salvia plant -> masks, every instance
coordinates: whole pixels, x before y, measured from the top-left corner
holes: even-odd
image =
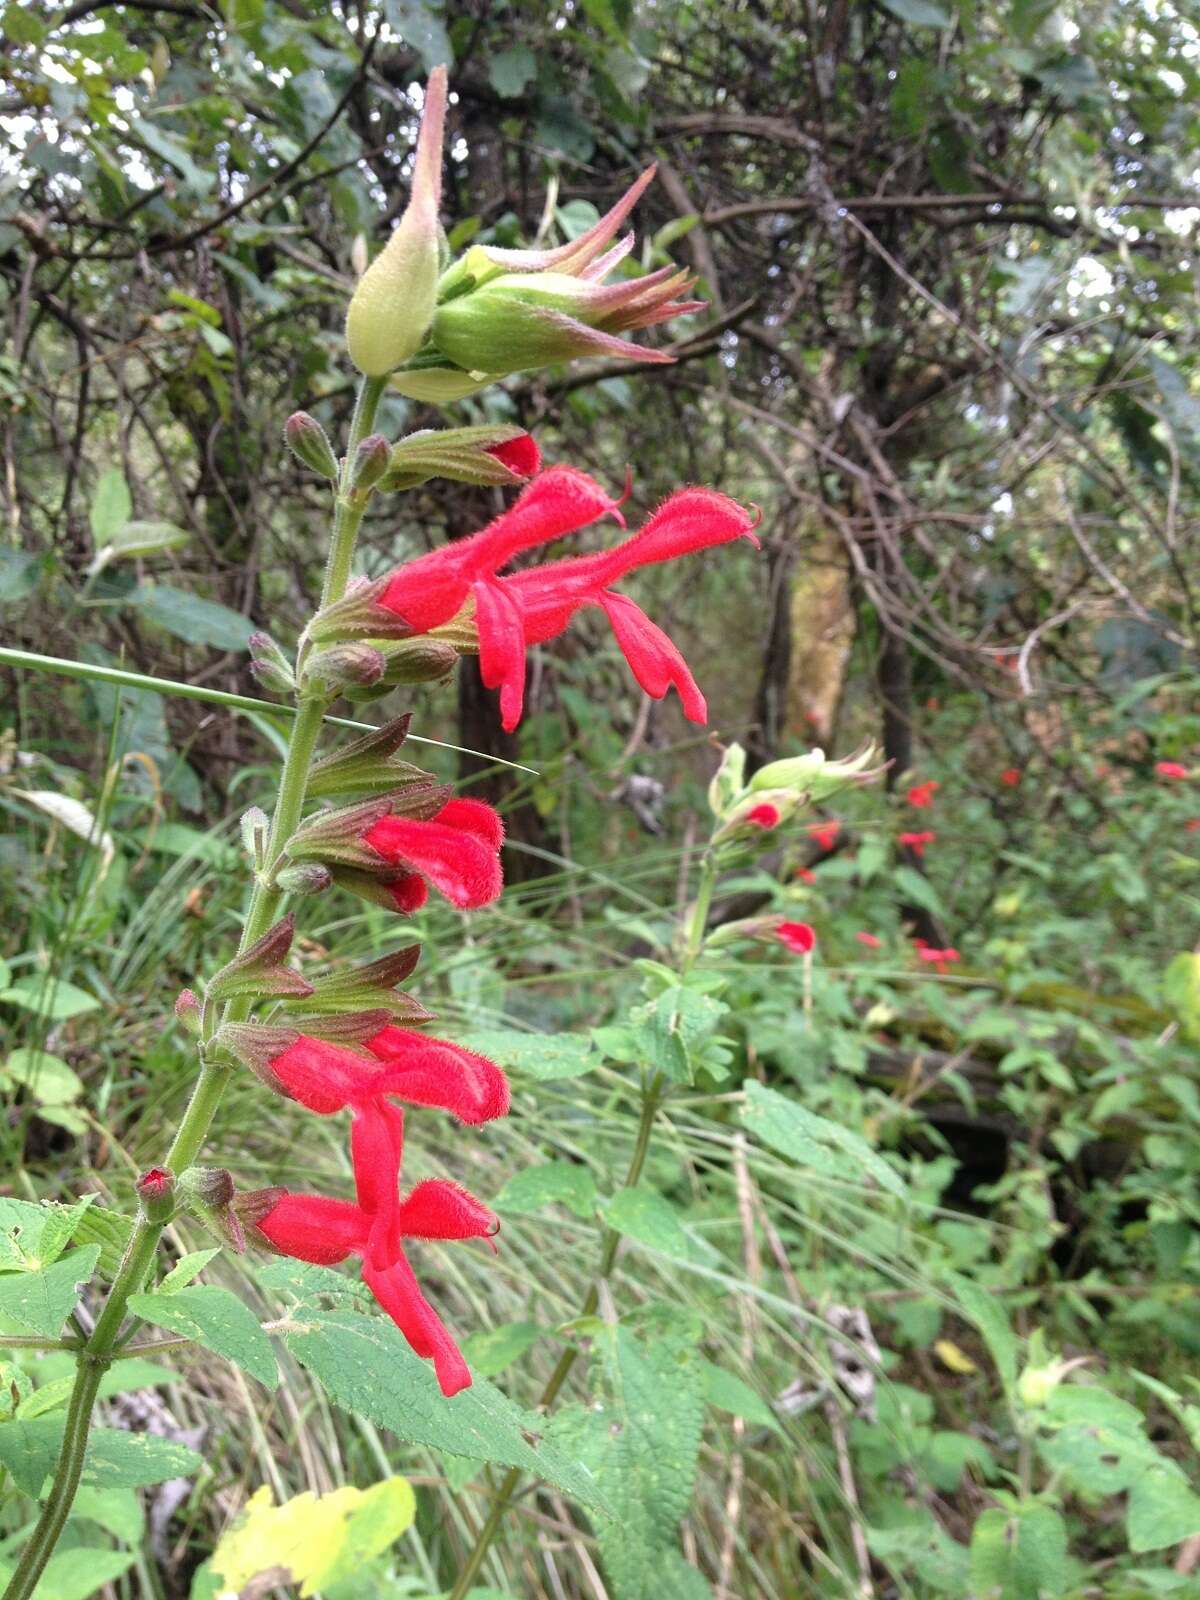
[[[25,1344],[70,1349],[78,1359],[63,1421],[38,1434],[42,1455],[22,1480],[31,1493],[50,1487],[5,1591],[5,1600],[31,1600],[56,1549],[88,1463],[101,1460],[92,1416],[113,1363],[143,1348],[134,1330],[152,1322],[274,1380],[274,1363],[260,1326],[227,1290],[189,1284],[199,1266],[179,1267],[155,1285],[163,1230],[189,1212],[234,1250],[268,1252],[325,1270],[354,1258],[363,1283],[416,1360],[389,1343],[388,1387],[412,1387],[425,1407],[460,1408],[461,1427],[412,1436],[509,1467],[453,1593],[466,1594],[524,1470],[539,1470],[585,1500],[604,1501],[596,1474],[564,1448],[529,1445],[525,1416],[495,1392],[471,1405],[472,1371],[409,1261],[410,1241],[485,1240],[494,1246],[499,1222],[486,1203],[452,1180],[403,1181],[405,1117],[442,1111],[469,1128],[506,1115],[511,1097],[503,1063],[429,1033],[429,1010],[401,988],[417,967],[417,944],[311,981],[289,959],[307,899],[337,886],[406,918],[434,892],[463,912],[488,907],[501,893],[502,820],[489,805],[453,792],[401,757],[409,719],[400,715],[348,743],[322,749],[324,723],[334,700],[369,701],[404,685],[445,681],[461,655],[476,655],[507,730],[522,718],[528,649],[562,634],[582,607],[601,609],[639,686],[656,699],[675,689],[688,719],[706,721],[705,698],[677,647],[619,586],[636,569],[754,537],[757,513],[706,487],[679,488],[631,533],[625,500],[571,465],[543,465],[535,440],[515,425],[427,429],[391,443],[373,428],[386,389],[432,403],[462,399],[502,376],[586,356],[669,360],[630,342],[627,334],[697,308],[687,275],[670,267],[638,276],[613,275],[634,242],[621,226],[653,175],[647,171],[596,225],[560,248],[521,251],[476,246],[449,262],[439,212],[446,78],[439,68],[428,81],[409,204],[387,244],[359,281],[345,317],[348,354],[361,376],[348,437],[340,456],[316,419],[298,412],[285,423],[286,446],[328,484],[333,505],[327,565],[316,611],[291,652],[264,633],[251,640],[252,669],[265,690],[294,700],[295,712],[272,814],[253,807],[241,821],[251,876],[248,906],[235,957],[178,998],[174,1011],[194,1043],[198,1070],[189,1103],[161,1161],[138,1179],[136,1219],[105,1216],[123,1250],[91,1329],[70,1308],[107,1241],[69,1207],[42,1248],[48,1260],[75,1238]],[[720,979],[697,968],[705,949],[739,939],[776,939],[810,959],[814,930],[774,915],[709,930],[708,914],[717,872],[746,860],[808,803],[872,776],[869,751],[838,764],[816,751],[745,774],[742,751],[728,749],[710,791],[713,820],[694,897],[681,915],[673,962],[644,962],[645,990],[629,1058],[641,1067],[641,1117],[625,1187],[642,1177],[657,1108],[703,1066],[720,1079],[726,1054],[714,1032]],[[230,1076],[243,1070],[316,1116],[347,1119],[355,1198],[243,1186],[205,1151]],[[356,536],[370,500],[438,478],[520,491],[489,525],[369,582],[353,576]],[[517,558],[607,519],[625,532],[606,550],[514,568]],[[596,1313],[619,1238],[608,1228],[580,1326]],[[541,1397],[550,1407],[575,1360],[569,1346]],[[335,1397],[370,1410],[350,1383]],[[620,1570],[619,1538],[605,1558]]]

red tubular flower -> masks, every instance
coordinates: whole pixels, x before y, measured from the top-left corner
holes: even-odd
[[[871,933],[866,931],[858,931],[855,936],[856,940],[861,944],[870,949],[878,949],[882,947],[882,940],[878,937]]]
[[[407,1102],[444,1109],[465,1123],[476,1124],[507,1114],[510,1101],[508,1082],[501,1068],[487,1058],[448,1041],[437,1040],[412,1030],[389,1025],[367,1041],[367,1049],[384,1064],[377,1092],[395,1096]]]
[[[754,520],[744,509],[723,495],[701,488],[688,488],[671,495],[638,533],[609,551],[567,559],[474,586],[481,675],[486,686],[499,689],[503,727],[510,732],[519,722],[523,707],[526,651],[530,645],[546,642],[563,632],[579,609],[593,604],[603,609],[638,684],[653,698],[662,698],[670,687],[678,689],[686,717],[701,724],[707,717],[706,702],[676,645],[630,599],[611,590],[610,585],[634,569],[745,537],[754,541]]]
[[[503,825],[496,813],[482,802],[466,799],[448,801],[431,821],[388,815],[376,821],[361,834],[362,842],[388,863],[418,872],[454,905],[462,909],[477,908],[496,900],[502,889],[502,875],[498,852],[503,839]],[[418,903],[407,875],[392,882],[397,908],[405,911]]]
[[[1189,769],[1179,762],[1163,760],[1156,763],[1155,771],[1158,776],[1172,781],[1187,780],[1190,775]]]
[[[810,825],[808,829],[809,837],[819,844],[822,850],[826,852],[832,851],[840,832],[841,822],[835,819],[827,822]]]
[[[919,858],[924,856],[926,846],[934,842],[936,838],[936,832],[929,830],[915,832],[901,832],[899,836],[899,843],[910,850]]]
[[[907,802],[915,808],[922,809],[931,805],[933,801],[933,796],[940,786],[939,782],[931,780],[910,787],[907,793]]]
[[[270,1087],[320,1115],[330,1115],[379,1094],[380,1069],[377,1060],[349,1048],[300,1033],[292,1043],[255,1070]]]
[[[1200,831],[1200,818],[1194,818],[1189,820],[1185,824],[1185,831],[1189,833],[1194,833]]]
[[[917,955],[919,960],[933,966],[938,973],[945,973],[951,964],[960,961],[960,954],[955,947],[947,947],[942,949],[934,948],[922,941],[914,941]]]
[[[811,869],[802,866],[797,868],[794,875],[796,879],[810,885],[816,882],[816,875]]]
[[[522,492],[512,506],[481,531],[408,562],[393,575],[378,603],[403,617],[416,632],[423,632],[450,621],[467,601],[475,581],[492,576],[520,552],[580,530],[608,513],[624,524],[615,501],[588,475],[564,464],[539,474]],[[495,454],[521,446],[521,440],[495,448]]]
[[[523,433],[514,439],[486,448],[485,453],[492,456],[512,472],[522,478],[532,478],[541,468],[541,456],[539,448],[532,435]]]
[[[783,922],[776,930],[776,936],[789,950],[799,954],[810,954],[817,943],[815,931],[810,924],[800,922]]]
[[[317,1196],[284,1194],[251,1225],[265,1242],[285,1255],[322,1265],[336,1265],[354,1253],[362,1258],[362,1280],[420,1357],[432,1360],[441,1390],[448,1397],[469,1386],[472,1378],[454,1339],[422,1293],[401,1243],[405,1238],[442,1239],[491,1238],[498,1230],[498,1221],[488,1208],[456,1184],[435,1179],[417,1185],[402,1202],[398,1193],[403,1137],[403,1113],[378,1101],[362,1108],[353,1125],[352,1150],[358,1203]]]
[[[777,807],[768,803],[760,803],[751,809],[742,820],[747,824],[766,830],[771,830],[778,826],[781,819],[781,815]]]
[[[1019,785],[1021,780],[1022,774],[1020,768],[1010,767],[1001,772],[1000,777],[1000,781],[1008,787],[1015,787]]]

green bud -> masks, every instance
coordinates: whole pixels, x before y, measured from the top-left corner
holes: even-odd
[[[328,438],[320,423],[308,413],[300,411],[290,416],[285,425],[285,441],[292,452],[303,464],[331,481],[336,481],[338,474],[338,463]]]
[[[166,1168],[154,1166],[137,1179],[136,1190],[142,1215],[148,1221],[155,1224],[167,1223],[174,1214],[176,1203],[176,1185],[174,1175]]]
[[[250,670],[260,684],[270,692],[289,695],[294,693],[295,681],[292,663],[279,645],[267,633],[259,631],[251,635],[248,642],[251,653]]]
[[[365,642],[350,641],[333,645],[314,654],[307,660],[303,673],[303,685],[306,690],[315,685],[323,686],[332,696],[354,688],[366,688],[378,683],[385,673],[387,662],[380,650]]]
[[[390,239],[360,280],[351,299],[346,320],[346,340],[352,362],[366,376],[383,377],[412,357],[423,344],[436,308],[440,258],[438,217],[443,130],[447,89],[445,68],[438,67],[429,75],[409,203]]]
[[[373,434],[362,440],[356,449],[351,465],[349,487],[350,493],[362,493],[377,485],[387,472],[390,464],[391,446],[381,434]]]

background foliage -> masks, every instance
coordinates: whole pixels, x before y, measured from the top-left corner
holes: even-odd
[[[328,1505],[321,1594],[440,1594],[452,1581],[496,1490],[496,1463],[529,1465],[518,1418],[567,1348],[584,1348],[545,1439],[565,1465],[516,1502],[478,1593],[571,1596],[1200,1594],[1195,1377],[1200,1181],[1195,944],[1200,798],[1158,760],[1200,771],[1196,668],[1198,15],[1191,3],[9,3],[4,9],[0,277],[4,645],[252,696],[245,639],[256,625],[288,638],[315,592],[325,515],[323,497],[279,445],[282,418],[298,405],[343,428],[350,403],[341,308],[365,251],[403,207],[422,77],[452,62],[452,151],[445,209],[456,243],[570,237],[610,203],[646,162],[660,175],[638,212],[641,264],[689,260],[710,311],[672,329],[674,367],[513,379],[459,409],[460,420],[513,419],[644,507],[692,479],[763,506],[764,553],[642,576],[708,693],[721,740],[740,739],[758,760],[877,737],[892,764],[885,783],[821,807],[842,824],[829,844],[799,831],[719,886],[716,923],[766,910],[804,917],[818,928],[812,972],[780,949],[729,942],[689,987],[691,1081],[660,1113],[642,1182],[618,1195],[636,1128],[636,1070],[660,1040],[662,976],[705,831],[704,788],[717,757],[671,704],[644,702],[598,629],[543,652],[518,742],[499,735],[490,698],[464,669],[456,714],[415,695],[422,760],[503,802],[515,841],[507,854],[517,884],[489,919],[420,918],[427,997],[462,1038],[504,1051],[518,1087],[515,1116],[471,1143],[477,1172],[449,1133],[415,1152],[417,1173],[449,1172],[494,1196],[506,1222],[496,1261],[466,1251],[436,1257],[440,1296],[493,1389],[475,1442],[421,1427],[402,1386],[365,1397],[337,1361],[351,1339],[396,1341],[358,1309],[350,1282],[213,1258],[174,1293],[175,1321],[234,1289],[258,1314],[236,1335],[223,1301],[214,1320],[234,1364],[121,1362],[108,1388],[105,1487],[85,1489],[54,1574],[54,1600],[106,1592],[167,1597],[217,1592],[206,1561],[254,1495],[230,1560],[303,1577],[276,1505],[315,1491],[377,1497]],[[191,1076],[167,1018],[177,988],[237,937],[236,815],[259,793],[279,744],[279,718],[9,667],[0,737],[1,1127],[19,1248],[0,1281],[0,1319],[51,1337],[133,1174],[158,1154]],[[346,1182],[326,1130],[304,1125],[248,1085],[230,1097],[222,1155],[245,1182]],[[61,1415],[65,1353],[6,1366],[5,1490],[37,1487]],[[373,513],[362,542],[369,571],[480,524],[500,503],[431,486]],[[382,917],[330,900],[314,961],[336,932],[339,955],[387,947]],[[595,1314],[580,1323],[604,1219],[625,1239]],[[259,1323],[311,1323],[275,1367]],[[387,432],[433,423],[398,398],[380,419]],[[914,955],[911,937],[962,953],[938,974]],[[581,1499],[573,1472],[590,1466],[614,1522]],[[96,1194],[84,1219],[19,1210]],[[29,1502],[10,1494],[3,1534],[15,1545]],[[940,784],[930,809],[905,799],[915,779]],[[937,834],[922,857],[898,835]]]

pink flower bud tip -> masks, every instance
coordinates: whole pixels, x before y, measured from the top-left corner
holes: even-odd
[[[1156,763],[1155,771],[1158,776],[1173,781],[1187,780],[1190,775],[1189,769],[1179,762],[1163,760]]]
[[[811,925],[801,922],[783,922],[776,928],[776,937],[792,952],[804,955],[809,954],[814,950],[817,940],[815,931]]]

